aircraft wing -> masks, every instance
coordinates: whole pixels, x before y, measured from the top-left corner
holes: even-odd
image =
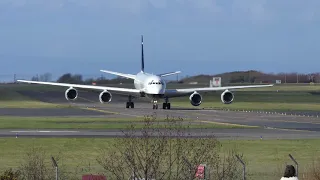
[[[126,74],[112,71],[104,70],[99,70],[102,72],[111,74],[123,77],[131,79],[135,79],[136,76],[132,74]]]
[[[191,94],[196,91],[196,92],[200,93],[201,92],[205,92],[216,91],[237,89],[252,88],[270,87],[275,86],[272,84],[268,85],[257,85],[239,86],[233,86],[217,87],[213,87],[195,88],[177,89],[170,89],[166,90],[166,96],[171,97],[177,97]]]
[[[110,87],[101,86],[89,85],[72,84],[64,83],[60,83],[48,82],[34,81],[20,80],[16,80],[19,82],[29,83],[38,84],[46,85],[61,86],[68,87],[79,88],[86,89],[101,90],[105,90],[117,92],[120,94],[130,94],[137,95],[141,92],[139,90],[135,89],[126,88]]]

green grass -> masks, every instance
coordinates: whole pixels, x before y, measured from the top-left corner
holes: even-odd
[[[223,104],[220,102],[205,102],[201,104],[200,108],[223,109],[238,110],[250,110],[277,111],[283,112],[294,111],[308,111],[310,112],[315,111],[319,111],[320,109],[320,104],[316,104],[298,103],[268,103],[260,102],[262,103],[254,102],[236,102],[232,104],[227,105]],[[183,107],[194,107],[188,102],[173,102],[174,106]]]
[[[319,111],[320,107],[320,95],[314,95],[309,93],[303,92],[284,92],[242,92],[238,91],[234,93],[234,102],[231,104],[223,104],[220,98],[221,92],[212,93],[204,94],[202,104],[198,107],[203,108],[224,109],[243,110],[258,110],[281,111]],[[193,107],[190,103],[188,98],[180,98],[172,99],[172,106],[189,107]]]
[[[312,164],[312,160],[319,157],[320,153],[320,139],[314,139],[310,140],[247,140],[227,141],[223,141],[225,145],[225,148],[235,148],[239,150],[244,153],[245,159],[247,162],[247,167],[248,175],[252,177],[252,179],[280,179],[284,172],[285,164],[294,164],[291,160],[288,155],[290,154],[298,161],[299,165],[299,171],[300,175],[306,171]]]
[[[132,123],[135,124],[136,128],[142,128],[144,125],[143,118],[104,118],[96,117],[98,118],[74,117],[6,117],[0,116],[0,129],[124,129],[129,128]],[[198,128],[214,128],[212,129],[221,128],[228,128],[226,129],[235,128],[257,128],[254,126],[248,126],[233,124],[213,122],[205,122],[185,120],[183,123],[183,127]],[[164,119],[158,119],[152,127],[158,127],[160,128],[167,124]]]
[[[5,101],[0,101],[0,108],[29,108],[27,109],[34,108],[72,108],[71,106],[65,105],[56,104],[48,103],[37,101],[36,101],[30,100],[32,101],[11,101],[3,102]]]
[[[314,95],[310,93],[304,92],[249,92],[237,91],[232,93],[234,93],[234,102],[262,102],[283,103],[319,103],[320,105],[320,95]],[[221,100],[221,96],[222,92],[214,92],[212,93],[200,93],[203,97],[203,102],[218,102],[222,103]],[[172,99],[172,101],[177,102],[189,102],[189,98],[183,97],[178,97],[180,98],[176,98]]]
[[[316,91],[320,91],[320,84],[313,84],[315,85],[307,84],[297,84],[299,85],[292,83],[294,84],[284,84],[278,85],[276,84],[272,87],[256,88],[252,88],[240,89],[236,91],[277,91],[294,92],[303,92]],[[258,85],[260,84],[256,84],[254,85]],[[239,83],[238,85],[240,85]]]
[[[68,88],[66,87],[52,86],[46,85],[30,84],[22,83],[20,84],[0,84],[0,89],[4,89],[3,88],[13,91],[26,91],[24,90],[33,91],[64,91]]]
[[[65,105],[60,105],[49,103],[38,101],[22,95],[21,94],[7,88],[1,88],[0,86],[0,108],[55,108],[68,107]]]
[[[226,152],[226,150],[235,148],[244,155],[247,166],[247,172],[250,179],[259,179],[263,180],[276,179],[280,179],[286,163],[292,165],[292,161],[289,159],[288,154],[291,153],[298,162],[300,176],[312,163],[312,159],[318,157],[320,154],[320,140],[222,140],[223,147],[222,152]],[[85,168],[90,164],[90,172],[95,173],[100,172],[104,172],[102,168],[95,160],[99,154],[100,150],[109,146],[116,139],[92,138],[41,138],[35,139],[27,138],[0,138],[0,168],[2,171],[5,169],[17,167],[21,162],[27,150],[34,146],[38,147],[39,146],[43,147],[47,152],[48,163],[50,163],[50,155],[54,156],[62,152],[61,157],[63,157],[63,163],[68,172],[74,172],[78,165],[79,167]]]

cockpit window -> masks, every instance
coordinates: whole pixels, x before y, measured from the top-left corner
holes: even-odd
[[[158,84],[159,85],[164,84],[160,81],[156,81],[152,80],[152,81],[147,84],[149,85],[154,84]]]

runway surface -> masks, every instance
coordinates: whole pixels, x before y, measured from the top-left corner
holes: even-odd
[[[79,116],[79,114],[82,116],[87,116],[89,117],[99,115],[106,115],[106,112],[101,112],[83,109],[75,108],[34,108],[30,109],[26,108],[22,109],[23,108],[0,108],[0,115],[3,116],[21,116],[25,117],[44,116]]]
[[[192,132],[185,132],[185,135],[172,135],[171,137],[189,138],[210,137],[215,137],[221,139],[249,139],[253,140],[258,139],[298,139],[319,138],[319,132],[295,131],[291,131],[271,129],[215,129],[208,129],[202,130],[193,129]],[[100,137],[107,138],[124,137],[125,133],[118,130],[58,130],[53,129],[49,130],[0,130],[0,137],[15,137],[19,138],[28,137],[41,137],[45,138],[49,137],[76,138],[96,138],[94,137],[102,138]],[[142,135],[141,131],[136,131],[134,136],[138,137]]]
[[[186,119],[191,119],[206,123],[215,122],[237,124],[253,126],[259,126],[261,129],[212,129],[205,132],[201,131],[193,130],[192,135],[196,137],[202,135],[214,135],[220,138],[235,138],[258,139],[262,136],[263,139],[277,138],[281,139],[314,138],[320,137],[320,118],[274,114],[270,114],[251,112],[240,112],[226,111],[210,110],[190,108],[182,108],[176,107],[172,103],[172,109],[168,110],[158,109],[153,111],[151,103],[143,99],[135,99],[135,109],[125,109],[125,103],[128,97],[122,96],[114,95],[111,104],[100,104],[98,101],[99,92],[95,93],[89,92],[79,92],[79,99],[72,104],[74,106],[91,109],[96,111],[82,110],[73,110],[48,110],[44,109],[40,114],[38,110],[28,109],[28,116],[52,114],[67,116],[71,116],[76,114],[82,116],[129,117],[141,117],[155,113],[159,118],[172,117],[180,117]],[[108,137],[114,137],[122,135],[119,130],[106,130],[102,131],[82,130],[73,131],[73,130],[66,131],[48,130],[36,132],[32,130],[28,132],[24,130],[0,130],[0,136],[4,137],[13,136],[18,132],[19,137]],[[46,102],[65,104],[70,104],[64,97],[64,92],[42,92],[20,91],[21,94]],[[16,109],[6,115],[19,115],[26,116],[27,113],[22,110]],[[1,116],[4,111],[0,109]],[[52,113],[48,111],[57,111]]]

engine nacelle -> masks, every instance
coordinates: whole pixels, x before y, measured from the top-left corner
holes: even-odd
[[[194,93],[190,95],[189,100],[190,98],[190,103],[194,106],[199,106],[202,102],[202,97],[199,93],[195,92]]]
[[[71,87],[65,91],[65,98],[68,100],[76,100],[78,96],[78,94],[77,90]]]
[[[234,94],[228,90],[225,90],[221,95],[221,101],[225,104],[231,104],[233,102],[234,98]]]
[[[99,101],[102,103],[106,103],[110,102],[112,98],[112,94],[109,92],[105,90],[106,91],[101,92],[99,96]]]

